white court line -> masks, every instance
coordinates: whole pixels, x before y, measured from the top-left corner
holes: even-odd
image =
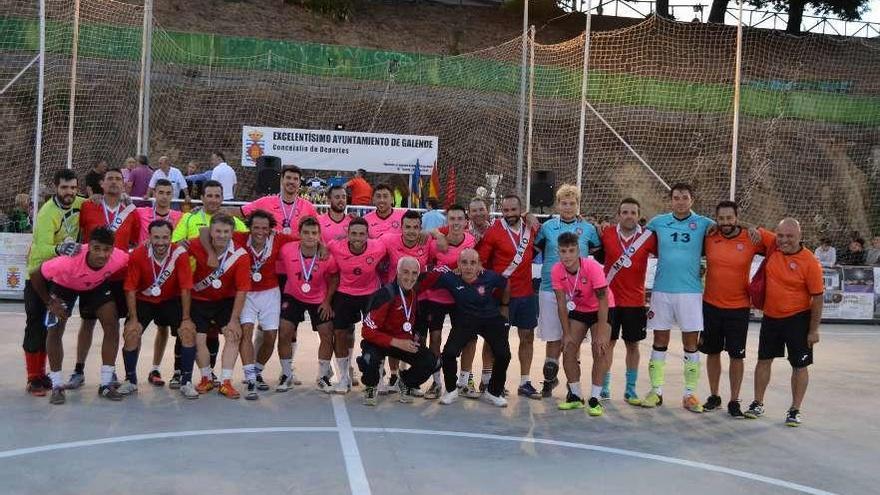
[[[830,492],[770,477],[715,465],[659,455],[602,446],[528,437],[521,437],[463,432],[414,429],[386,428],[353,428],[356,433],[393,433],[440,436],[530,443],[556,446],[614,454],[623,456],[656,461],[730,475],[814,495],[836,495]]]
[[[83,447],[156,439],[164,439],[194,436],[280,432],[289,433],[318,433],[334,432],[339,434],[343,449],[353,495],[370,494],[370,490],[354,438],[354,433],[392,433],[439,436],[530,443],[607,453],[640,459],[655,461],[729,475],[813,495],[835,495],[830,492],[770,477],[715,465],[670,457],[602,446],[528,437],[519,437],[465,432],[412,429],[352,427],[342,398],[334,396],[332,401],[338,427],[278,427],[199,430],[143,434],[87,440],[0,451],[0,459],[10,458],[38,453]],[[345,451],[348,441],[355,452],[356,469],[361,472],[353,474],[349,461],[349,454]],[[355,491],[355,475],[359,476],[361,484],[356,488],[364,491]]]
[[[331,399],[334,415],[337,425],[338,433],[352,495],[371,495],[371,491],[350,420],[343,398],[335,394]]]

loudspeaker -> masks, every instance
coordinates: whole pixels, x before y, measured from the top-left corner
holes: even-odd
[[[281,173],[282,163],[280,158],[275,156],[264,156],[259,157],[256,162],[257,174],[255,192],[256,196],[263,196],[279,193],[280,171]]]
[[[530,198],[531,207],[552,207],[555,201],[556,179],[554,172],[545,170],[532,171]]]

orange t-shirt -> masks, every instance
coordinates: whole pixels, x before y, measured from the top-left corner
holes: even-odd
[[[753,258],[757,254],[762,254],[766,252],[766,248],[775,244],[775,234],[759,228],[762,240],[758,246],[752,243],[747,230],[742,230],[736,237],[728,238],[718,232],[706,238],[704,242],[704,248],[707,264],[703,301],[718,308],[729,309],[749,308],[751,306],[748,291],[750,270]]]
[[[361,177],[355,177],[345,185],[351,189],[352,197],[351,205],[370,205],[372,200],[372,188],[368,182]]]
[[[766,294],[764,314],[773,318],[785,318],[810,309],[812,296],[822,295],[824,291],[824,284],[822,268],[812,252],[806,248],[801,248],[798,252],[789,255],[777,250],[771,255],[766,265]]]

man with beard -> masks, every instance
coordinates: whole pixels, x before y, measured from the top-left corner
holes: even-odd
[[[375,210],[367,214],[363,217],[368,223],[370,239],[380,239],[384,234],[395,233],[400,233],[402,218],[406,211],[405,209],[393,209],[393,192],[390,186],[386,184],[379,184],[374,188],[372,197]]]
[[[321,239],[326,245],[332,241],[346,238],[348,224],[351,222],[352,216],[346,213],[347,205],[347,196],[344,187],[337,185],[329,188],[327,195],[329,204],[329,209],[327,213],[318,216],[318,221],[320,225],[321,235]]]

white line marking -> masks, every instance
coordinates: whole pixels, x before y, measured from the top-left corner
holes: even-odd
[[[352,495],[371,495],[371,491],[352,427],[349,416],[342,397],[334,395],[331,400],[338,433]]]
[[[815,495],[835,495],[830,492],[770,477],[715,465],[659,455],[602,446],[528,437],[521,437],[463,432],[414,429],[384,428],[353,428],[356,433],[393,433],[440,436],[531,443],[548,445],[607,453],[636,458],[656,461],[714,472],[721,473]]]
[[[724,474],[814,495],[836,495],[830,492],[770,477],[715,465],[659,455],[595,445],[536,438],[449,431],[413,429],[352,427],[342,397],[334,396],[332,401],[338,427],[280,427],[197,430],[143,434],[52,444],[41,446],[0,451],[0,459],[10,458],[39,453],[68,449],[137,441],[195,436],[260,433],[339,433],[353,495],[371,494],[354,437],[354,433],[367,433],[427,435],[540,444],[606,453],[659,462]],[[358,486],[356,491],[355,476],[359,476],[362,484]],[[354,449],[354,456],[350,459],[347,447]],[[349,464],[350,460],[357,463],[354,468]],[[359,469],[359,473],[351,473]]]
[[[52,444],[41,446],[0,451],[0,459],[8,458],[51,451],[110,444],[182,437],[239,434],[288,432],[303,433],[326,432],[336,432],[338,428],[332,427],[271,427],[267,428],[245,428],[197,430],[153,433],[104,438]]]

